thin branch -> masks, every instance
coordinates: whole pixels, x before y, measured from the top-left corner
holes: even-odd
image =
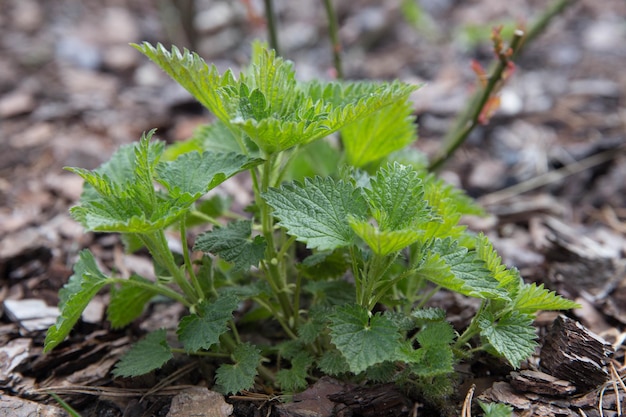
[[[479,123],[480,117],[485,105],[496,91],[496,87],[500,86],[503,79],[504,74],[508,67],[509,59],[502,56],[502,54],[498,53],[499,58],[494,69],[491,74],[487,83],[483,89],[477,91],[474,96],[470,101],[468,108],[469,111],[465,111],[454,129],[445,141],[442,151],[439,153],[429,167],[429,171],[437,171],[453,154],[464,142],[470,134]],[[522,40],[524,36],[524,32],[518,29],[514,33],[513,38],[509,47],[513,55],[522,45]]]
[[[466,139],[474,128],[478,125],[478,119],[485,104],[494,91],[500,80],[499,78],[504,70],[501,56],[496,64],[488,83],[484,88],[476,92],[466,108],[462,113],[454,127],[447,136],[441,150],[435,157],[429,168],[430,171],[436,171],[446,162]],[[556,0],[530,27],[522,37],[519,36],[520,32],[515,31],[514,38],[511,42],[510,48],[512,53],[507,59],[511,62],[516,58],[523,49],[527,45],[544,31],[553,18],[560,14],[568,7],[575,3],[577,0]]]
[[[334,65],[336,72],[336,79],[342,79],[343,77],[342,62],[341,57],[342,47],[339,39],[338,30],[338,23],[336,14],[332,4],[332,0],[323,0],[327,16],[329,28],[329,34],[332,44],[333,55],[334,61]]]
[[[264,0],[266,20],[267,24],[269,43],[270,48],[276,51],[276,55],[280,55],[279,48],[277,33],[276,21],[273,0]]]

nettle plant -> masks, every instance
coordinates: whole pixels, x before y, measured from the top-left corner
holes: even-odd
[[[215,373],[216,386],[226,394],[252,388],[257,379],[288,393],[306,388],[311,378],[323,374],[360,381],[393,381],[415,387],[434,398],[450,393],[454,365],[483,349],[517,367],[532,354],[536,345],[533,319],[537,310],[573,308],[577,305],[537,285],[524,283],[517,270],[505,267],[485,236],[470,233],[458,222],[462,215],[483,213],[468,197],[425,171],[406,148],[417,138],[409,95],[419,87],[402,83],[296,81],[293,65],[255,42],[250,66],[237,77],[229,70],[222,74],[194,53],[145,44],[134,46],[162,68],[214,114],[218,121],[197,131],[192,139],[167,147],[147,132],[138,143],[123,146],[97,170],[67,168],[85,179],[84,193],[70,214],[89,231],[121,233],[129,251],[147,248],[154,262],[155,281],[136,275],[126,278],[102,272],[90,250],[82,251],[70,280],[59,293],[61,314],[46,335],[45,351],[50,351],[65,339],[94,295],[108,286],[110,293],[107,317],[113,328],[122,328],[137,319],[155,296],[183,303],[190,311],[178,324],[175,343],[164,328],[149,334],[129,350],[112,371],[117,376],[137,376],[160,368],[177,353],[205,356],[219,364]],[[480,299],[480,307],[466,329],[454,329],[441,308],[427,306],[433,295],[443,289]],[[244,215],[231,212],[226,198],[206,193],[244,170],[250,173],[254,201]],[[275,323],[279,337],[247,337],[251,331],[239,331],[259,323]],[[167,235],[173,230],[180,234],[182,254],[171,251]],[[188,227],[212,226],[197,237],[191,249],[188,243]],[[340,131],[340,144],[321,139]]]

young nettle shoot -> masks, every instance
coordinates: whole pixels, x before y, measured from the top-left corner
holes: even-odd
[[[79,204],[71,209],[71,215],[89,231],[121,233],[129,249],[146,248],[153,257],[156,281],[136,275],[127,278],[102,272],[89,249],[81,252],[68,283],[59,293],[61,315],[47,333],[44,351],[50,351],[67,337],[91,299],[107,286],[111,296],[106,315],[113,328],[123,327],[141,316],[145,306],[157,295],[182,303],[189,309],[176,328],[178,343],[171,345],[165,328],[149,334],[133,346],[112,371],[117,376],[136,376],[156,370],[178,353],[204,356],[217,362],[215,385],[226,394],[251,389],[259,379],[284,391],[304,390],[312,377],[324,374],[362,381],[393,381],[414,386],[432,401],[449,393],[454,365],[482,349],[517,367],[532,354],[536,344],[533,317],[538,310],[570,309],[577,305],[538,285],[524,283],[517,270],[505,267],[485,236],[471,234],[458,222],[463,214],[481,214],[481,209],[461,192],[424,171],[406,147],[417,139],[409,96],[418,86],[397,82],[298,82],[291,64],[258,43],[253,44],[251,65],[236,77],[231,70],[221,74],[194,53],[145,44],[135,46],[169,74],[214,114],[218,121],[199,129],[190,140],[169,146],[153,138],[154,131],[145,134],[138,143],[122,146],[110,160],[94,171],[68,167],[86,181]],[[441,289],[480,299],[480,308],[465,329],[456,329],[447,321],[444,309],[428,307],[430,298]],[[250,174],[254,203],[245,215],[232,213],[226,199],[205,194],[242,171]],[[280,327],[280,337],[256,346],[249,336],[250,322],[273,321]],[[170,251],[165,230],[176,229],[183,244],[181,255]],[[188,227],[202,228],[195,242],[188,242]],[[339,131],[342,147],[324,139]],[[244,303],[252,308],[234,313]]]

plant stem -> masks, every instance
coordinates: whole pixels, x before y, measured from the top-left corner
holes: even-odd
[[[280,55],[279,48],[277,33],[275,14],[274,9],[273,0],[264,0],[265,12],[267,24],[269,43],[270,48],[275,50],[277,55]]]
[[[496,87],[501,83],[504,72],[507,68],[508,60],[502,59],[498,59],[486,85],[483,89],[477,91],[472,98],[468,108],[462,115],[449,136],[445,139],[443,149],[435,158],[433,162],[428,166],[429,171],[437,171],[454,153],[464,142],[470,134],[479,123],[479,119],[485,105],[495,91]],[[516,30],[512,41],[510,45],[511,50],[515,53],[522,43],[524,32],[520,30]]]
[[[355,284],[356,296],[356,300],[357,304],[362,305],[363,293],[363,274],[359,267],[359,264],[357,254],[358,248],[353,245],[349,247],[349,253],[351,261],[351,265],[352,273]]]
[[[222,226],[222,223],[220,222],[216,219],[201,212],[197,210],[193,210],[189,212],[190,215],[198,218],[202,220],[215,226]]]
[[[254,301],[262,307],[268,310],[271,314],[279,323],[288,336],[294,340],[298,339],[297,335],[292,331],[288,324],[284,319],[280,313],[280,312],[275,309],[271,304],[266,302],[258,297],[254,297]]]
[[[441,286],[435,286],[434,288],[425,295],[423,297],[420,301],[416,308],[417,309],[423,308],[430,299],[441,290]]]
[[[154,260],[159,263],[169,272],[171,273],[176,283],[184,293],[187,299],[193,304],[197,303],[199,300],[199,294],[196,294],[194,288],[190,285],[181,269],[179,268],[174,259],[173,255],[168,246],[164,231],[160,230],[151,234],[139,235],[142,240],[150,252]]]
[[[191,353],[181,348],[170,348],[171,352],[189,355],[208,357],[215,358],[223,358],[227,359],[230,358],[231,354],[229,353],[210,352],[206,351],[199,351]]]
[[[187,239],[186,224],[186,214],[180,221],[180,233],[181,243],[183,254],[184,262],[187,273],[191,280],[196,292],[200,297],[201,299],[204,298],[204,292],[193,269],[193,266],[191,261]]]
[[[284,264],[284,257],[280,257],[276,250],[276,245],[274,239],[274,226],[273,219],[270,208],[260,194],[268,190],[273,166],[275,159],[274,155],[269,155],[264,163],[261,175],[261,186],[260,193],[256,197],[259,207],[261,217],[262,231],[267,243],[266,258],[262,263],[268,280],[281,306],[282,312],[291,328],[290,320],[294,316],[291,303],[287,295],[288,289],[286,277],[279,266]],[[294,319],[293,326],[297,325]]]
[[[177,301],[181,303],[187,307],[191,307],[192,304],[184,296],[177,292],[163,285],[156,283],[149,283],[136,280],[131,280],[123,278],[119,278],[111,277],[111,282],[120,284],[125,285],[129,285],[142,288],[159,294]]]
[[[379,291],[382,293],[377,295],[376,296],[377,284],[380,284],[384,275],[396,258],[397,254],[384,256],[373,254],[371,259],[368,263],[363,279],[364,279],[364,290],[360,301],[360,305],[370,310],[374,308],[376,302],[384,296],[384,291]]]
[[[338,33],[338,23],[336,14],[334,8],[332,4],[332,0],[323,0],[327,16],[329,28],[329,34],[332,44],[333,55],[334,61],[334,65],[336,72],[336,79],[342,79],[343,77],[341,54],[342,49]]]
[[[454,348],[458,349],[463,350],[463,346],[473,338],[476,334],[480,332],[480,328],[479,326],[478,319],[488,304],[483,300],[480,307],[472,319],[469,326],[465,330],[459,337],[455,343]]]

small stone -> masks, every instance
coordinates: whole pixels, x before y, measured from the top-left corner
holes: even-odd
[[[43,13],[41,8],[37,1],[29,0],[21,0],[14,3],[15,8],[12,15],[12,21],[17,29],[24,32],[34,32],[40,28],[44,19]]]
[[[11,340],[4,346],[0,347],[0,384],[4,384],[10,380],[14,369],[30,356],[29,354],[32,343],[32,338],[19,338]]]
[[[20,91],[15,91],[10,93],[9,93],[0,98],[0,118],[9,118],[32,112],[37,105],[31,93]]]
[[[500,105],[499,112],[506,115],[510,116],[519,114],[523,109],[523,101],[519,94],[518,94],[512,89],[506,88],[501,92],[500,99]]]
[[[68,414],[60,408],[20,398],[7,395],[0,395],[0,417],[29,417],[33,416],[42,417],[66,417]]]
[[[186,417],[190,416],[205,417],[227,417],[231,415],[233,411],[233,406],[225,402],[223,395],[202,387],[191,387],[181,392],[172,399],[171,405],[167,417]]]
[[[133,48],[129,48],[128,45],[116,45],[108,48],[104,51],[103,58],[103,62],[104,66],[114,71],[123,72],[134,68],[137,64],[140,55]]]
[[[99,49],[95,46],[85,41],[75,37],[63,37],[56,44],[55,52],[56,58],[59,62],[69,63],[77,67],[85,69],[94,70],[100,66],[102,61],[102,57]]]
[[[30,332],[45,330],[55,323],[56,319],[60,313],[57,307],[49,307],[43,300],[37,299],[26,299],[18,300],[6,299],[3,304],[6,314],[11,320],[18,323],[21,327]]]
[[[486,189],[495,189],[499,188],[503,185],[506,178],[506,171],[507,167],[504,162],[498,159],[490,159],[482,162],[474,167],[468,179],[468,186],[472,188]]]
[[[194,25],[197,31],[201,33],[213,33],[227,26],[235,21],[236,17],[236,13],[230,2],[219,2],[214,4],[210,8],[196,14],[194,21]]]
[[[201,39],[197,48],[200,55],[208,58],[217,56],[227,51],[234,49],[240,44],[242,37],[241,31],[235,28],[229,27],[217,33],[212,36]]]
[[[626,28],[624,27],[623,20],[617,18],[612,20],[599,20],[591,24],[584,33],[583,38],[583,42],[584,46],[592,50],[606,52],[611,52],[623,50],[623,44],[626,37]]]
[[[111,7],[106,9],[102,21],[102,30],[104,38],[104,41],[110,44],[125,44],[129,42],[137,42],[140,36],[138,28],[134,18],[130,11],[125,8],[117,7]]]

